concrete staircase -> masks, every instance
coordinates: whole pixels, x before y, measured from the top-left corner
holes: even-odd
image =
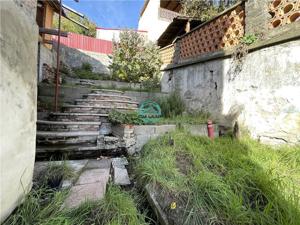
[[[73,105],[64,105],[62,108],[62,112],[55,112],[49,113],[48,117],[45,119],[37,121],[37,159],[45,158],[49,158],[53,156],[60,156],[67,155],[68,158],[80,158],[93,157],[105,154],[113,154],[120,151],[119,137],[112,136],[109,130],[110,124],[108,120],[108,115],[113,109],[126,112],[136,110],[138,106],[137,102],[132,101],[130,97],[122,95],[124,92],[112,90],[94,89],[90,94],[84,95],[81,99],[77,99]]]

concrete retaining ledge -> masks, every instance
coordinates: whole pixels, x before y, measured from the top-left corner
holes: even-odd
[[[145,186],[145,190],[147,198],[147,199],[152,209],[156,215],[158,220],[161,225],[169,225],[169,223],[166,215],[163,211],[156,199],[155,195],[155,191],[153,189],[152,185],[148,184]]]
[[[185,124],[181,126],[192,135],[197,136],[208,136],[207,124],[199,124],[195,125],[189,124]],[[213,124],[214,132],[214,137],[219,137],[219,126],[217,124]]]
[[[143,146],[149,141],[165,134],[176,130],[176,125],[136,125],[134,126],[134,130],[136,137],[137,141],[136,142],[136,151],[139,152],[140,152]]]

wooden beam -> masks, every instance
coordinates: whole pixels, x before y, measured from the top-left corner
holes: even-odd
[[[43,43],[51,45],[53,45],[53,41],[51,40],[43,40]]]
[[[84,15],[80,13],[66,5],[63,4],[62,7],[75,14],[82,18],[84,18]]]
[[[43,34],[47,34],[54,35],[58,36],[58,30],[54,29],[52,29],[40,27],[39,29],[39,33]],[[68,33],[66,32],[61,31],[61,36],[66,37],[68,37]]]

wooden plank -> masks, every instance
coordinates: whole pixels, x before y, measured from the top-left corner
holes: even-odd
[[[54,29],[40,27],[39,29],[39,33],[45,34],[49,34],[58,36],[58,30]],[[68,33],[63,31],[61,31],[61,36],[64,37],[68,37]]]

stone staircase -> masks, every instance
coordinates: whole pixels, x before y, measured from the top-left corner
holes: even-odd
[[[77,99],[73,105],[63,105],[62,112],[51,112],[46,119],[40,120],[37,121],[37,159],[48,158],[55,156],[60,156],[67,155],[68,158],[82,158],[93,157],[105,154],[114,154],[121,150],[120,137],[116,137],[112,136],[108,119],[108,114],[113,110],[123,111],[125,112],[137,110],[138,103],[133,101],[128,96],[124,96],[123,92],[114,90],[93,89],[90,94],[84,95],[81,99]]]

